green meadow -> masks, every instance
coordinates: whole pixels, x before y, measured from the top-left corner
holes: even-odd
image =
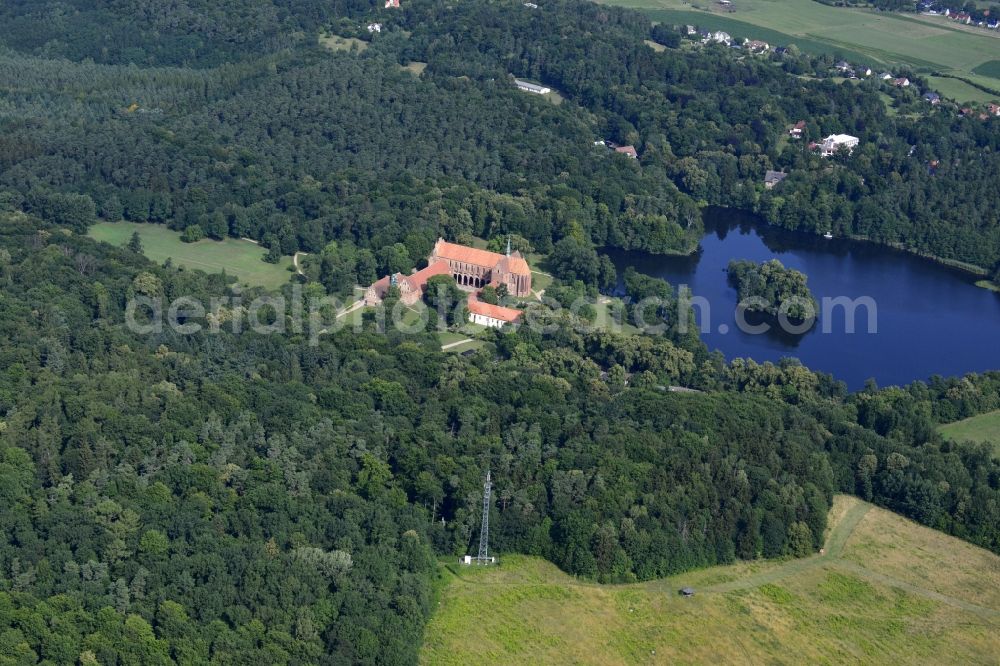
[[[1000,410],[997,410],[959,421],[939,426],[938,430],[944,438],[954,442],[971,442],[992,444],[999,457],[1000,455]]]
[[[707,569],[661,580],[629,585],[597,585],[570,577],[542,559],[517,555],[501,555],[499,566],[478,568],[449,563],[441,567],[439,607],[426,630],[420,661],[425,664],[578,664],[773,663],[963,664],[995,663],[1000,650],[1000,557],[850,497],[837,496],[832,509],[826,546],[823,553],[799,560],[749,562]],[[694,597],[679,597],[679,587],[694,587]]]
[[[243,284],[275,289],[288,282],[290,277],[291,257],[282,257],[280,264],[271,264],[262,260],[267,251],[260,246],[247,240],[230,238],[220,241],[206,239],[193,243],[181,242],[179,233],[159,224],[141,224],[121,221],[97,223],[89,228],[88,235],[94,239],[118,246],[126,245],[134,232],[138,232],[142,241],[143,253],[154,262],[161,263],[170,258],[175,264],[212,273],[224,272],[235,277]]]
[[[321,34],[318,39],[320,45],[333,51],[345,51],[349,52],[355,48],[359,54],[368,48],[368,43],[363,40],[357,38],[328,34]]]

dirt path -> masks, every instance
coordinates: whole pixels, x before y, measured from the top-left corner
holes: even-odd
[[[446,344],[441,347],[442,351],[465,344],[473,340],[470,338],[465,339]]]
[[[871,505],[859,502],[848,510],[840,521],[831,528],[823,553],[800,559],[792,560],[773,568],[735,580],[699,589],[698,592],[715,593],[723,593],[753,588],[780,580],[793,574],[828,563],[839,558],[849,537],[871,507]]]
[[[968,611],[984,618],[1000,618],[1000,610],[985,607],[909,583],[884,574],[871,571],[852,561],[844,560],[837,560],[836,567],[846,569],[863,578],[892,587],[896,588]]]
[[[867,580],[896,588],[968,611],[985,618],[1000,618],[1000,610],[984,607],[870,570],[852,561],[841,558],[846,544],[858,525],[872,507],[868,503],[858,502],[848,510],[839,522],[832,527],[826,542],[824,552],[807,558],[793,560],[774,568],[736,580],[705,587],[697,591],[707,593],[723,593],[754,588],[779,581],[787,577],[812,568],[828,565],[848,571]]]
[[[355,302],[349,307],[340,311],[335,317],[339,319],[351,313],[364,306],[364,299],[360,299]]]
[[[299,264],[299,256],[308,256],[308,253],[302,252],[296,252],[293,256],[293,265],[298,275],[305,275]]]

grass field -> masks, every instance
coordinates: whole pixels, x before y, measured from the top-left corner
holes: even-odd
[[[262,261],[267,250],[249,241],[231,238],[221,241],[207,239],[193,243],[180,242],[180,234],[162,225],[124,222],[103,222],[91,226],[87,234],[93,238],[118,246],[125,246],[134,232],[138,231],[142,241],[144,254],[154,262],[161,263],[170,257],[175,264],[212,273],[225,272],[247,285],[275,289],[288,282],[290,275],[291,257],[283,257],[279,264],[272,264]]]
[[[990,60],[979,65],[972,70],[974,74],[976,74],[993,78],[1000,79],[1000,60],[993,59],[995,60]]]
[[[323,46],[334,51],[349,51],[353,48],[356,48],[358,52],[362,52],[368,48],[368,43],[362,40],[355,38],[342,37],[337,35],[319,35],[319,43]]]
[[[402,67],[403,69],[410,72],[416,76],[419,77],[423,72],[426,68],[428,63],[419,61],[413,61]]]
[[[938,430],[946,439],[956,442],[977,442],[993,444],[998,457],[1000,457],[1000,410],[997,410],[952,423],[939,426]]]
[[[611,0],[610,4],[629,6],[646,12],[652,20],[680,24],[692,24],[708,29],[725,30],[734,36],[758,38],[779,45],[795,44],[804,51],[822,54],[839,54],[846,58],[885,65],[908,64],[923,72],[937,71],[969,75],[973,72],[987,80],[1000,80],[1000,62],[995,61],[999,47],[996,35],[962,30],[944,21],[935,21],[910,15],[828,6],[812,0],[738,0],[735,12],[722,12],[712,0],[691,3],[685,0]]]
[[[482,349],[487,347],[491,347],[493,346],[483,340],[469,339],[464,342],[451,346],[444,350],[447,353],[457,354],[464,353],[468,351]]]
[[[439,609],[426,629],[421,661],[426,664],[506,664],[807,663],[995,664],[1000,653],[1000,557],[849,497],[836,497],[825,552],[799,561],[741,563],[635,585],[603,586],[577,581],[541,559],[512,555],[493,568],[442,567],[443,585]],[[684,585],[696,588],[694,598],[680,598],[676,590]]]

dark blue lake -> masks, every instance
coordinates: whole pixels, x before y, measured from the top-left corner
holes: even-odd
[[[708,347],[722,351],[728,359],[743,357],[762,362],[795,356],[812,369],[829,373],[858,390],[871,377],[881,386],[901,385],[936,374],[946,376],[1000,369],[1000,294],[976,287],[974,277],[936,263],[873,244],[820,237],[782,230],[756,222],[756,218],[739,212],[713,209],[706,213],[706,233],[699,252],[690,257],[667,257],[613,250],[609,253],[621,273],[629,264],[644,273],[663,278],[676,287],[687,284],[695,297],[704,297],[712,307],[707,321],[711,330],[701,335]],[[833,316],[823,318],[807,333],[794,336],[774,328],[765,334],[747,334],[736,325],[736,291],[728,284],[725,269],[731,259],[769,260],[773,258],[808,275],[808,284],[817,299],[844,297],[851,299],[870,297],[876,305],[877,331],[869,334],[865,308],[858,308],[854,333],[848,333],[843,308],[833,309]]]

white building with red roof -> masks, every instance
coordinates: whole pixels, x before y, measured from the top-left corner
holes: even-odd
[[[499,328],[505,325],[513,323],[519,320],[523,314],[521,310],[488,303],[479,300],[475,294],[470,294],[467,304],[469,312],[469,322],[494,328]]]

